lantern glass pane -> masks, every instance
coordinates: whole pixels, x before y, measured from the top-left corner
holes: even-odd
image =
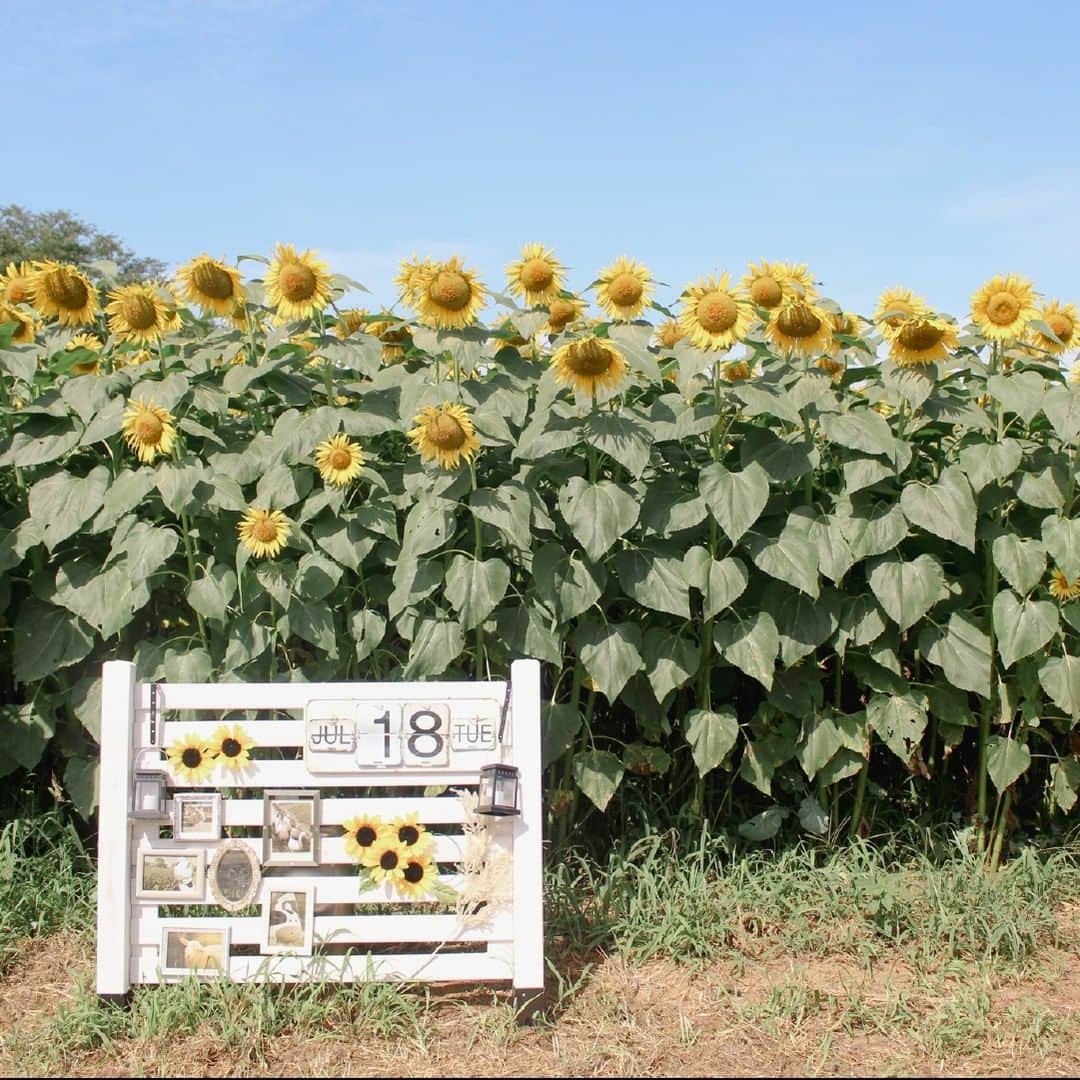
[[[495,793],[495,782],[490,772],[482,772],[480,778],[478,793],[478,809],[482,811],[488,810],[492,807]]]
[[[517,778],[513,774],[505,775],[500,772],[496,782],[495,804],[504,809],[516,809]]]

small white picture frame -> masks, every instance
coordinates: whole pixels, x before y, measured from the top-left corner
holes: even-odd
[[[264,866],[318,866],[320,857],[320,795],[318,790],[266,790],[264,794],[263,861]]]
[[[261,952],[266,955],[286,955],[311,956],[313,951],[314,927],[315,889],[313,885],[296,885],[288,877],[263,880],[262,909],[262,933]]]
[[[222,827],[222,796],[216,792],[184,792],[174,794],[173,807],[173,839],[184,841],[207,840],[216,840],[220,838]]]
[[[195,975],[205,975],[219,977],[227,973],[230,943],[230,931],[228,927],[210,929],[177,927],[168,927],[163,930],[160,951],[160,967],[162,975],[181,977]]]
[[[233,839],[226,842],[216,850],[208,868],[207,887],[213,901],[226,910],[232,912],[239,911],[253,904],[258,893],[262,877],[259,856],[250,844],[242,840]]]
[[[139,848],[136,853],[136,899],[173,901],[179,903],[202,903],[205,898],[205,877],[206,863],[205,848],[169,848],[165,849]]]

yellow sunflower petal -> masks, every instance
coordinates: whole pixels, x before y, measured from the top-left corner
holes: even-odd
[[[557,349],[551,357],[551,362],[557,381],[570,385],[576,392],[590,396],[599,392],[618,388],[629,375],[629,365],[624,355],[613,342],[590,335],[567,343]]]
[[[393,878],[394,892],[403,897],[416,899],[433,894],[439,879],[437,864],[430,858],[409,850],[403,852],[403,858],[400,873]]]
[[[463,460],[470,462],[480,448],[480,442],[475,433],[475,428],[465,408],[455,403],[445,403],[438,406],[428,406],[414,417],[414,426],[407,434],[424,461],[434,461],[444,469],[457,469]]]
[[[74,266],[48,260],[36,265],[30,277],[30,301],[39,312],[47,317],[55,317],[63,325],[75,326],[91,323],[99,309],[97,290],[86,276]]]
[[[702,350],[726,351],[744,337],[753,319],[752,307],[743,295],[731,289],[729,273],[724,272],[718,279],[711,275],[688,286],[682,296],[682,310],[678,324],[694,346]]]
[[[243,302],[245,294],[238,269],[203,253],[179,268],[176,275],[184,298],[190,303],[198,304],[204,311],[223,317],[232,317],[235,304]]]
[[[794,354],[805,357],[834,351],[835,345],[830,314],[811,300],[792,294],[772,313],[766,331],[771,341],[780,348]]]
[[[359,475],[363,462],[363,455],[359,446],[351,442],[346,434],[337,434],[317,446],[315,450],[315,461],[323,480],[332,486],[343,487],[347,485]]]
[[[425,271],[419,285],[403,299],[417,312],[420,322],[437,329],[461,329],[475,322],[486,301],[487,292],[485,286],[478,280],[475,271],[465,268],[461,257],[455,256],[449,260],[432,265],[429,271]]]
[[[293,245],[278,243],[264,282],[268,302],[275,307],[278,318],[285,321],[306,319],[327,306],[331,296],[330,274],[328,265],[309,250],[298,253]]]
[[[1038,319],[1047,325],[1054,334],[1052,338],[1040,330],[1030,326],[1027,341],[1048,353],[1058,355],[1080,344],[1080,316],[1075,305],[1071,303],[1063,304],[1056,299],[1042,306],[1038,313]]]
[[[257,558],[275,558],[283,548],[291,530],[283,512],[279,510],[270,511],[256,507],[249,507],[237,527],[240,540],[250,553]]]
[[[983,337],[996,342],[1005,342],[1024,338],[1028,323],[1039,316],[1034,288],[1031,282],[1017,275],[996,275],[983,285],[972,297],[972,320]]]
[[[553,251],[536,242],[524,246],[520,259],[510,263],[507,267],[508,289],[511,295],[524,298],[525,302],[531,306],[548,305],[556,299],[562,290],[564,267],[555,257]]]
[[[351,859],[367,866],[371,861],[379,840],[385,833],[385,823],[378,816],[367,814],[359,814],[344,821],[342,825],[344,835],[343,844],[345,852]]]
[[[159,293],[159,286],[153,283],[137,283],[116,288],[109,292],[109,302],[105,309],[108,319],[110,331],[120,340],[146,344],[158,340],[166,328],[166,306]]]
[[[601,270],[598,280],[597,303],[613,321],[631,321],[637,319],[644,313],[653,293],[652,275],[646,266],[621,255],[615,262]]]
[[[123,416],[122,431],[125,440],[142,463],[151,463],[157,455],[168,456],[172,451],[176,436],[171,414],[151,401],[145,402],[139,399],[131,399]]]
[[[894,366],[912,368],[928,366],[948,357],[950,351],[958,348],[958,331],[954,325],[940,318],[927,314],[907,318],[898,323],[891,337],[890,358]]]
[[[211,748],[220,764],[231,770],[239,771],[245,768],[251,761],[249,751],[255,746],[255,742],[240,724],[220,725],[214,732],[211,739]]]
[[[190,732],[165,748],[167,761],[175,774],[181,779],[194,784],[201,783],[207,779],[215,767],[215,756],[213,750],[198,736]]]

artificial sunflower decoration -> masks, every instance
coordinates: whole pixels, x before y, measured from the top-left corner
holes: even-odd
[[[434,893],[439,880],[437,865],[429,857],[408,851],[403,854],[400,874],[394,878],[393,884],[397,895],[408,898],[419,898]]]
[[[832,323],[829,313],[809,299],[793,294],[774,310],[767,326],[767,334],[775,345],[791,353],[806,357],[823,352],[827,353],[834,350]]]
[[[601,390],[616,389],[628,377],[629,365],[624,355],[613,342],[590,335],[564,344],[553,353],[551,361],[557,381],[570,385],[576,392],[586,395],[594,395]]]
[[[414,813],[394,820],[390,823],[389,830],[394,833],[399,843],[409,856],[429,855],[434,845],[434,837],[418,820],[418,815]]]
[[[1062,304],[1056,299],[1042,306],[1037,317],[1052,330],[1056,341],[1041,331],[1033,327],[1029,329],[1029,339],[1030,343],[1051,354],[1058,355],[1080,343],[1080,316],[1075,305],[1071,303]]]
[[[451,403],[444,403],[437,406],[428,406],[415,416],[413,422],[415,426],[407,434],[424,461],[434,461],[444,469],[457,469],[463,460],[470,462],[480,448],[480,442],[475,433],[475,428],[464,405]]]
[[[65,351],[71,352],[79,349],[83,349],[99,355],[103,346],[101,341],[96,336],[86,333],[78,333],[65,345]],[[100,360],[96,356],[95,359],[78,362],[72,366],[71,372],[77,374],[98,374],[100,370]]]
[[[184,299],[201,307],[205,313],[225,317],[232,317],[234,304],[244,301],[244,291],[238,269],[204,253],[192,259],[177,270],[177,277]]]
[[[996,275],[983,285],[972,297],[972,320],[983,337],[995,342],[1005,342],[1023,338],[1030,321],[1039,317],[1035,291],[1032,283],[1017,275]]]
[[[25,262],[10,262],[7,266],[6,271],[0,275],[0,302],[9,305],[13,305],[32,302],[32,281],[33,267],[31,263]]]
[[[660,324],[656,330],[656,342],[661,349],[672,349],[687,336],[677,319],[670,319]]]
[[[157,455],[168,456],[172,451],[176,436],[171,414],[163,408],[157,406],[152,402],[132,398],[124,414],[121,429],[125,440],[142,463],[151,463]]]
[[[633,321],[644,313],[653,292],[652,275],[646,266],[621,255],[614,263],[600,271],[597,290],[597,303],[613,321]]]
[[[244,769],[251,761],[249,751],[255,746],[255,742],[241,725],[237,724],[230,726],[222,724],[212,734],[210,748],[219,763],[228,769],[238,772]]]
[[[435,265],[421,275],[422,282],[405,299],[418,313],[419,321],[436,329],[461,329],[475,322],[486,301],[486,288],[477,277],[475,271],[465,268],[459,255]]]
[[[345,852],[351,859],[364,865],[370,865],[376,849],[377,842],[386,830],[385,823],[376,815],[360,814],[348,819],[343,822],[344,839],[343,844]]]
[[[394,280],[402,299],[415,308],[437,271],[438,265],[434,259],[418,259],[415,255],[402,261],[399,270]]]
[[[512,296],[522,297],[529,306],[549,305],[558,298],[563,286],[563,274],[565,269],[555,257],[553,251],[538,243],[525,244],[520,259],[507,265],[508,290]]]
[[[758,264],[750,263],[741,283],[742,289],[756,306],[770,311],[780,306],[784,299],[794,294],[809,299],[816,297],[817,291],[806,264],[791,264],[780,261],[774,262],[763,260]]]
[[[194,784],[201,783],[207,779],[215,767],[215,752],[200,738],[194,733],[190,732],[167,747],[166,754],[169,765],[180,778]]]
[[[750,305],[742,295],[731,288],[729,274],[725,272],[718,279],[711,275],[688,286],[682,294],[682,311],[678,323],[694,346],[703,350],[726,351],[745,335],[753,316]]]
[[[922,297],[918,296],[910,289],[902,287],[892,287],[884,291],[879,297],[872,319],[886,337],[890,337],[896,333],[906,319],[929,314],[930,310]]]
[[[1066,574],[1056,566],[1051,573],[1051,578],[1049,586],[1049,592],[1056,599],[1063,602],[1070,602],[1080,599],[1080,578],[1070,581]]]
[[[35,265],[30,277],[30,302],[43,316],[56,318],[63,325],[76,326],[91,323],[99,309],[97,291],[86,275],[72,265],[49,260]]]
[[[32,316],[14,307],[7,304],[0,303],[0,323],[13,323],[17,326],[11,339],[14,344],[30,344],[35,340],[38,324]]]
[[[240,541],[253,556],[259,558],[275,558],[283,548],[291,530],[283,512],[279,510],[272,511],[257,507],[250,507],[245,512],[237,528]]]
[[[105,309],[110,330],[119,340],[147,344],[158,340],[166,327],[167,316],[166,305],[161,296],[157,285],[153,283],[138,283],[118,287],[108,293],[109,301]]]
[[[310,250],[298,253],[293,245],[278,243],[264,282],[268,302],[276,308],[277,316],[282,321],[305,319],[326,307],[331,295],[329,266]]]
[[[346,434],[339,433],[315,447],[315,461],[324,482],[336,487],[345,487],[359,475],[363,462],[363,455],[359,446],[352,442]]]
[[[383,830],[378,836],[364,864],[368,869],[370,876],[374,883],[381,884],[387,880],[395,884],[402,871],[406,857],[403,847],[390,830]]]
[[[958,347],[958,333],[955,326],[942,318],[929,314],[904,319],[891,336],[890,359],[895,366],[901,368],[913,368],[927,366],[946,358],[951,350]]]
[[[561,332],[573,323],[584,317],[586,305],[582,299],[574,296],[559,296],[548,305],[548,319],[541,331],[550,334],[556,334]]]

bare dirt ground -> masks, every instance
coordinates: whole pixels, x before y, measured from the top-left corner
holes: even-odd
[[[70,1050],[57,1058],[58,1014],[78,1001],[92,974],[92,941],[85,935],[60,934],[32,944],[0,983],[0,1069],[4,1074],[330,1076],[532,1075],[553,1076],[681,1075],[685,1076],[838,1075],[1080,1076],[1080,946],[1047,951],[1023,978],[973,970],[919,972],[897,958],[866,969],[849,958],[788,955],[764,942],[756,952],[693,968],[658,959],[638,966],[600,955],[558,959],[556,966],[567,983],[576,984],[537,1026],[519,1028],[503,995],[459,987],[434,991],[428,1006],[412,1010],[419,1020],[413,1033],[402,1038],[327,1024],[324,1031],[280,1034],[240,1046],[204,1030],[147,1040],[119,1037],[108,1049]],[[1065,942],[1080,941],[1080,904],[1061,911]]]

